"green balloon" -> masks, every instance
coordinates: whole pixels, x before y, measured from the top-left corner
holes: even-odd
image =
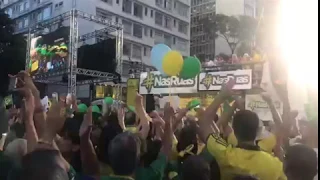
[[[135,107],[133,106],[128,106],[128,110],[132,112],[135,112]]]
[[[114,100],[113,99],[112,97],[107,97],[104,99],[104,103],[108,105],[112,105]]]
[[[180,72],[179,76],[184,79],[190,79],[196,77],[201,71],[201,64],[198,58],[194,57],[188,57],[184,59],[182,70]]]
[[[46,48],[42,48],[41,51],[41,55],[45,56],[47,53],[47,52]]]
[[[95,113],[101,113],[100,109],[97,105],[93,105],[95,106],[92,106],[92,112]]]
[[[188,109],[192,109],[195,108],[195,107],[200,105],[201,103],[199,99],[194,99],[190,101],[187,106]]]
[[[86,113],[88,108],[87,105],[86,105],[82,103],[83,104],[79,104],[78,107],[78,112],[82,113]]]

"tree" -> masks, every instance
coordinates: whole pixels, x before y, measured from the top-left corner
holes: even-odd
[[[0,80],[1,84],[0,89],[0,96],[4,96],[6,95],[9,82],[8,74],[14,74],[24,69],[26,50],[26,42],[23,36],[18,34],[14,34],[14,23],[3,10],[0,10]]]
[[[239,17],[231,16],[227,16],[222,14],[218,14],[216,15],[211,17],[207,17],[202,19],[201,22],[203,25],[204,31],[208,34],[209,34],[215,38],[220,37],[224,39],[230,47],[232,53],[233,55],[238,45],[243,42],[250,43],[254,40],[255,33],[257,25],[257,21],[253,18],[249,16],[237,16]]]

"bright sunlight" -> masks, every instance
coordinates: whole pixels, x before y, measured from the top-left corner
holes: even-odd
[[[315,90],[318,89],[318,17],[318,0],[281,0],[281,11],[279,19],[278,38],[282,52],[288,68],[289,74],[289,80],[295,84],[301,87],[307,87],[311,88]]]

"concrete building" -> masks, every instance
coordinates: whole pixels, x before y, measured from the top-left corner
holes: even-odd
[[[225,40],[221,38],[213,39],[215,38],[210,38],[210,34],[204,33],[203,25],[201,19],[213,17],[216,14],[223,14],[229,16],[246,15],[254,17],[256,16],[256,0],[192,0],[191,15],[191,46],[190,55],[196,55],[202,59],[213,59],[215,55],[222,53],[226,54],[230,54],[231,50]]]
[[[185,56],[190,55],[190,8],[191,4],[190,0],[76,0],[76,9],[123,24],[124,30],[124,39],[123,52],[124,56],[123,71],[124,77],[128,77],[130,66],[130,62],[141,62],[145,65],[150,65],[150,53],[151,49],[155,44],[162,43],[166,44],[173,49],[181,52]],[[15,30],[18,34],[26,32],[29,26],[68,11],[72,9],[72,0],[1,0],[1,8],[5,10],[10,17],[15,20],[16,24]],[[79,21],[79,34],[87,33],[103,27],[97,24]]]

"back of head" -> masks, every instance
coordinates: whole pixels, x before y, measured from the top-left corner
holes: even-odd
[[[20,176],[19,180],[34,180],[38,179],[55,180],[69,180],[68,175],[66,171],[62,168],[61,163],[61,158],[59,152],[60,151],[52,150],[38,150],[28,154],[23,158],[22,163],[22,167]]]
[[[184,162],[182,166],[181,173],[182,180],[210,180],[210,169],[209,165],[202,157],[198,156],[189,156]]]
[[[239,140],[237,141],[254,141],[256,138],[258,132],[259,126],[259,118],[256,113],[253,112],[248,110],[240,110],[242,111],[238,111],[234,116],[233,120],[233,124],[232,124],[236,138]]]
[[[104,127],[103,128],[99,138],[98,147],[98,152],[99,160],[103,162],[104,163],[109,164],[108,149],[110,143],[118,134],[122,133],[122,130],[119,124],[108,124]]]
[[[4,154],[12,159],[14,164],[17,165],[19,165],[21,162],[22,158],[27,152],[27,141],[24,139],[16,139],[14,140],[8,144],[5,150]]]
[[[140,152],[140,145],[138,137],[137,137],[133,134],[129,132],[125,132],[118,135],[110,142],[109,147],[108,153],[109,159],[109,164],[113,170],[114,174],[117,175],[129,176],[133,174],[139,162]]]
[[[183,127],[179,133],[178,137],[177,152],[179,153],[179,157],[178,158],[179,164],[182,164],[184,160],[190,156],[191,155],[196,155],[198,151],[198,146],[197,131],[195,122],[193,121],[186,120],[185,122],[185,126]]]
[[[289,177],[293,177],[297,179],[300,179],[311,180],[314,178],[318,171],[318,161],[317,154],[313,149],[301,144],[295,144],[297,145],[290,146],[287,150],[285,155],[284,164],[284,170],[287,176]]]

